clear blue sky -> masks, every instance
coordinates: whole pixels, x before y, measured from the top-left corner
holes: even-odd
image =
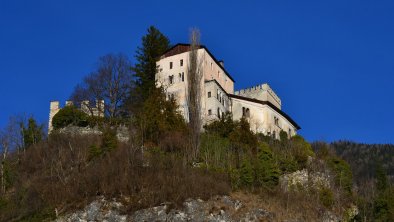
[[[32,114],[41,122],[47,122],[50,100],[59,100],[63,102],[68,98],[74,87],[87,74],[94,69],[98,57],[111,52],[122,52],[132,57],[149,25],[154,25],[170,38],[172,43],[187,42],[189,27],[198,27],[202,34],[202,41],[218,59],[223,59],[226,67],[236,81],[236,89],[255,85],[267,81],[283,100],[283,110],[295,119],[303,129],[299,132],[310,141],[317,140],[332,141],[342,139],[371,143],[394,143],[394,1],[348,1],[342,0],[320,1],[163,1],[88,1],[54,0],[40,1],[0,0],[0,128],[5,125],[10,115],[21,113]]]

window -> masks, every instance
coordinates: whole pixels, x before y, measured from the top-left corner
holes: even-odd
[[[274,118],[274,124],[277,126],[279,126],[279,118],[275,117]]]
[[[217,98],[219,101],[219,90],[217,90]]]
[[[172,75],[170,76],[169,77],[169,83],[172,84],[174,83],[174,76]]]
[[[182,72],[182,82],[184,82],[184,72]]]
[[[247,118],[251,117],[250,116],[250,112],[249,108],[242,107],[242,117]]]
[[[173,67],[173,63],[171,61],[170,63],[170,69],[174,68]]]
[[[212,97],[211,96],[211,92],[209,90],[208,94],[208,98]]]
[[[273,138],[276,139],[276,131],[274,131],[273,134]]]
[[[217,108],[217,115],[219,119],[220,117],[220,108]]]
[[[212,110],[210,108],[208,111],[208,115],[212,115]]]
[[[181,59],[180,62],[180,66],[183,66],[183,59]]]

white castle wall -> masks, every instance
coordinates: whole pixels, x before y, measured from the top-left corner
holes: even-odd
[[[251,125],[253,131],[271,135],[278,137],[281,130],[285,131],[292,136],[296,134],[297,128],[290,123],[286,118],[269,106],[254,102],[227,96],[232,94],[262,101],[268,101],[281,110],[281,100],[268,84],[262,84],[234,92],[234,82],[225,73],[223,69],[223,64],[218,65],[205,49],[202,48],[198,50],[198,56],[203,74],[203,78],[200,85],[201,89],[202,115],[204,124],[208,123],[219,118],[218,109],[220,114],[227,112],[232,112],[234,120],[238,120],[242,118],[243,114],[243,109],[249,109],[250,115],[248,119]],[[189,52],[186,52],[162,58],[157,62],[158,70],[156,77],[157,85],[165,88],[167,94],[173,96],[177,101],[181,111],[187,121],[188,119],[187,96],[188,66]],[[170,84],[169,76],[173,76],[173,82]],[[208,97],[208,92],[211,92],[211,97]],[[182,59],[184,65],[180,65]],[[170,62],[172,62],[172,68],[170,68]]]
[[[232,112],[234,120],[240,120],[243,115],[243,108],[249,109],[250,117],[248,118],[251,128],[254,132],[258,132],[267,135],[276,135],[277,139],[281,130],[285,131],[288,135],[292,136],[296,135],[297,128],[284,117],[279,113],[269,106],[264,104],[261,104],[236,98],[232,98]],[[277,125],[275,122],[275,118],[278,118]]]
[[[53,120],[54,115],[56,115],[60,109],[59,106],[59,101],[51,101],[50,104],[49,120],[48,125],[48,134],[50,134],[53,129],[52,122],[52,118]]]
[[[263,101],[268,101],[270,102],[278,108],[281,109],[281,101],[280,99],[267,83],[265,83],[256,86],[244,89],[239,90],[234,92],[235,95],[251,98]]]
[[[181,112],[187,121],[188,119],[187,94],[187,89],[189,56],[189,52],[185,52],[179,54],[163,58],[158,61],[157,60],[158,72],[155,77],[158,86],[163,86],[167,94],[173,96],[177,101]],[[216,80],[224,91],[220,89],[222,97],[226,97],[225,100],[228,100],[227,93],[234,93],[234,82],[225,73],[221,66],[219,66],[204,48],[202,48],[197,50],[201,71],[203,76],[200,84],[201,92],[202,117],[205,121],[208,115],[208,110],[211,109],[213,113],[217,114],[217,108],[220,108],[221,112],[228,112],[229,107],[225,108],[221,103],[217,102],[211,98],[207,99],[207,92],[211,90],[212,96],[216,96],[216,92],[214,92],[213,85],[207,84],[211,89],[206,89],[205,81]],[[173,81],[171,84],[169,76],[173,76]],[[215,118],[212,114],[209,118]],[[181,60],[183,60],[183,65],[181,66]],[[172,62],[172,69],[170,66],[170,62]]]

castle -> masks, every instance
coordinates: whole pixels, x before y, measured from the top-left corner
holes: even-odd
[[[279,138],[279,132],[283,130],[290,136],[295,136],[300,127],[296,122],[281,109],[282,104],[280,99],[267,83],[236,91],[234,91],[234,80],[224,67],[223,61],[218,61],[206,47],[202,45],[197,50],[197,58],[198,58],[202,75],[201,90],[201,110],[203,123],[205,124],[218,119],[227,112],[232,113],[233,119],[238,120],[244,117],[249,121],[252,130],[275,138]],[[187,82],[188,62],[191,49],[190,44],[177,44],[164,53],[157,62],[158,71],[155,77],[157,85],[165,87],[168,98],[175,98],[185,119],[188,120],[188,111],[187,100],[188,86]]]
[[[295,136],[300,127],[296,122],[281,109],[282,104],[280,99],[267,83],[236,91],[234,91],[234,80],[224,67],[223,61],[218,61],[205,46],[200,46],[197,50],[197,57],[199,61],[202,78],[200,86],[201,92],[201,116],[204,125],[217,120],[227,112],[232,113],[233,119],[238,120],[245,117],[249,122],[252,130],[278,139],[280,131],[284,131],[290,136]],[[155,77],[157,86],[163,86],[166,90],[167,97],[176,99],[183,117],[188,121],[187,89],[189,56],[191,49],[190,44],[176,44],[162,55],[157,62],[158,71]],[[96,106],[90,106],[88,101],[82,101],[80,109],[89,115],[104,117],[104,100],[96,101]],[[53,130],[52,123],[52,119],[57,112],[61,109],[58,101],[51,101],[50,106],[48,133]],[[66,101],[66,106],[72,105],[72,101]]]

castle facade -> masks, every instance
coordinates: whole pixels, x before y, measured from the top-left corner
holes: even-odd
[[[290,136],[294,136],[301,127],[285,113],[281,108],[282,104],[280,99],[268,84],[262,84],[245,89],[234,91],[234,80],[224,67],[224,63],[217,60],[205,46],[200,46],[197,52],[199,67],[202,75],[202,79],[200,84],[201,90],[201,111],[203,124],[207,124],[218,119],[227,112],[232,113],[233,119],[238,120],[243,117],[248,120],[253,131],[278,138],[279,132],[283,130]],[[188,120],[188,107],[187,103],[188,93],[188,69],[189,55],[191,48],[189,44],[177,44],[165,52],[157,62],[158,71],[155,78],[158,86],[162,86],[166,91],[168,98],[175,98],[179,106],[180,111],[187,122]]]

